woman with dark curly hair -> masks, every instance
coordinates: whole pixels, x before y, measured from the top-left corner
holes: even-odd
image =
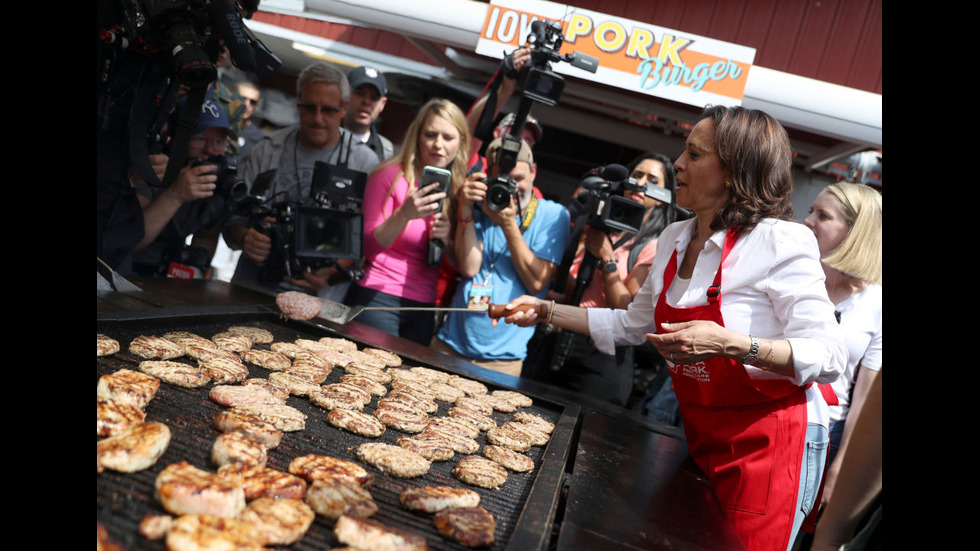
[[[508,304],[507,322],[526,326],[543,320],[537,313],[513,309],[518,304],[536,304],[552,324],[591,335],[600,350],[610,351],[618,344],[652,343],[667,361],[691,456],[706,475],[744,544],[750,551],[790,549],[818,491],[827,453],[830,393],[824,394],[817,385],[834,381],[845,368],[847,354],[824,283],[818,246],[811,230],[791,220],[792,165],[788,135],[778,122],[762,111],[722,106],[707,108],[687,138],[684,150],[676,162],[676,204],[694,212],[693,218],[673,224],[662,232],[650,274],[627,310],[573,307],[522,296]]]

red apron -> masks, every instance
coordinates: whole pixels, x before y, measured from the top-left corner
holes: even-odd
[[[668,365],[680,409],[691,457],[708,477],[715,494],[724,507],[740,538],[750,551],[782,551],[787,549],[795,515],[805,443],[807,416],[804,389],[786,380],[752,380],[739,360],[716,357],[691,365]],[[725,326],[720,307],[723,265],[738,237],[730,231],[726,237],[720,266],[708,294],[708,305],[678,309],[667,305],[665,297],[678,268],[676,250],[664,272],[664,284],[655,311],[655,321],[660,332],[663,324],[697,320],[709,320]]]

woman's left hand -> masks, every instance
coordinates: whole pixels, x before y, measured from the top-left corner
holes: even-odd
[[[693,321],[663,324],[664,333],[646,335],[649,342],[658,350],[662,357],[676,365],[690,365],[716,356],[725,356],[731,340],[732,332],[712,321],[697,320]]]
[[[446,193],[438,191],[439,183],[434,183],[418,189],[414,188],[410,189],[403,204],[399,206],[397,210],[402,212],[407,219],[416,219],[431,216],[439,210],[439,206],[438,201],[442,200],[446,198]]]

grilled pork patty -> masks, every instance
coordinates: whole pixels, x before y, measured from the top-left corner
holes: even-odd
[[[412,510],[434,513],[449,507],[474,507],[479,505],[480,495],[474,490],[443,485],[426,485],[421,487],[407,487],[400,493],[399,500],[402,505]]]
[[[429,461],[419,454],[399,446],[378,442],[364,443],[357,447],[356,452],[358,459],[373,466],[383,472],[401,478],[411,478],[421,476],[427,473],[431,465]]]
[[[339,478],[326,478],[313,481],[306,493],[304,500],[316,513],[334,521],[342,515],[363,518],[367,518],[377,513],[378,507],[369,491],[361,485],[351,481]]]
[[[151,467],[166,450],[169,445],[171,437],[171,431],[165,424],[153,421],[145,421],[131,426],[129,430],[119,435],[106,438],[97,442],[97,472],[101,473],[106,469],[127,473],[140,471]]]
[[[368,549],[374,551],[428,551],[428,545],[424,537],[406,530],[386,525],[371,519],[358,518],[344,515],[337,519],[334,529],[334,535],[342,543],[356,549]]]
[[[441,534],[449,539],[460,543],[468,547],[481,547],[494,545],[496,525],[492,515],[480,506],[474,507],[455,507],[443,509],[434,514],[433,521],[436,527]]]
[[[310,482],[325,478],[340,478],[347,479],[362,485],[370,484],[375,477],[362,466],[356,463],[328,456],[315,454],[308,454],[293,459],[288,468],[289,473],[299,476]]]
[[[185,461],[181,461],[169,465],[160,472],[155,480],[156,497],[167,511],[176,515],[198,514],[231,519],[237,517],[244,508],[246,503],[244,491],[240,480],[198,468]]]
[[[468,455],[460,460],[452,469],[452,474],[458,479],[465,483],[472,485],[489,489],[496,489],[505,483],[508,477],[507,470],[499,464],[489,459],[474,455]]]
[[[303,500],[308,484],[304,479],[296,475],[284,472],[270,467],[246,466],[238,464],[229,464],[219,467],[218,473],[224,476],[236,478],[241,482],[247,502],[263,497],[277,499]]]

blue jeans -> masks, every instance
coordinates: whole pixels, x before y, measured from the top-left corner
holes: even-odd
[[[826,460],[829,444],[829,434],[827,428],[817,424],[808,424],[806,435],[805,452],[801,468],[800,485],[796,513],[794,519],[793,529],[787,550],[792,549],[803,522],[814,507],[818,506],[816,500],[825,470]]]
[[[426,346],[431,342],[435,329],[435,316],[433,311],[381,311],[367,310],[359,314],[354,320],[399,337],[405,338]],[[404,307],[431,307],[435,305],[403,298],[360,286],[356,282],[350,286],[345,302],[349,306]]]

